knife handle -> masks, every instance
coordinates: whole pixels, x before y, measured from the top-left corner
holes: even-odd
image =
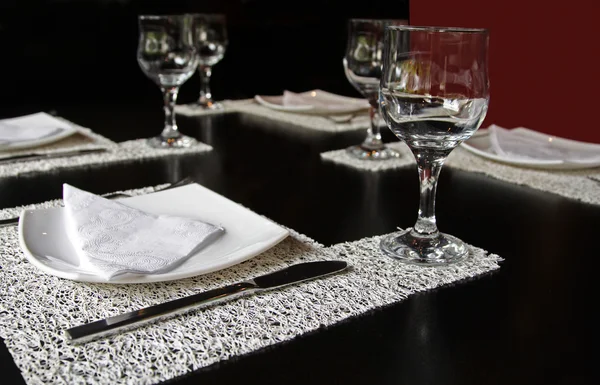
[[[0,228],[17,224],[19,221],[19,217],[11,217],[13,218],[9,218],[0,220]]]
[[[223,300],[228,300],[259,289],[252,279],[250,280],[189,296],[130,312],[74,327],[66,330],[66,337],[68,342],[76,344],[90,341],[102,337],[115,334],[121,331],[136,328],[145,324],[161,320],[185,313],[201,306],[213,305]]]

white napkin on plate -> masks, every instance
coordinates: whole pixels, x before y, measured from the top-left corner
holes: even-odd
[[[65,224],[68,236],[81,258],[82,268],[94,271],[100,276],[107,280],[117,275],[125,273],[153,274],[166,272],[174,268],[194,252],[214,241],[225,229],[197,220],[163,215],[157,216],[129,207],[124,204],[95,195],[64,183],[63,196],[67,213]]]
[[[545,134],[522,128],[509,130],[492,124],[488,129],[490,136],[490,142],[492,150],[497,154],[506,158],[511,159],[529,161],[559,162],[576,163],[591,163],[600,161],[600,146],[595,144],[579,142],[551,136]]]
[[[367,100],[347,97],[334,94],[320,90],[315,90],[302,93],[296,93],[285,90],[283,94],[282,102],[283,106],[289,107],[306,106],[311,106],[317,109],[327,111],[334,113],[352,112],[359,108],[369,109],[369,104]]]
[[[42,112],[20,117],[0,120],[0,143],[9,143],[36,140],[44,138],[58,133],[71,128],[67,123],[55,118],[48,114]]]

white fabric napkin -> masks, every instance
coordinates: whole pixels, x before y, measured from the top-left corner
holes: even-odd
[[[214,241],[225,229],[202,221],[163,215],[157,216],[129,207],[124,204],[95,195],[64,183],[63,188],[63,197],[67,214],[65,223],[69,239],[76,248],[81,259],[81,267],[93,271],[108,281],[113,277],[125,273],[153,274],[166,272],[174,268],[194,252]]]
[[[369,109],[369,104],[367,100],[347,97],[334,94],[320,90],[315,90],[302,93],[296,93],[285,90],[283,94],[282,103],[285,107],[307,106],[311,106],[319,110],[328,111],[332,113],[354,112],[358,108]]]
[[[4,144],[9,143],[41,139],[72,128],[67,123],[55,118],[48,114],[41,112],[25,116],[14,118],[0,120],[0,143]]]
[[[600,161],[600,146],[595,144],[578,142],[552,136],[526,129],[515,129],[509,130],[492,124],[488,129],[490,136],[490,142],[492,150],[497,154],[506,158],[518,160],[531,161],[559,162],[578,163],[591,163]]]

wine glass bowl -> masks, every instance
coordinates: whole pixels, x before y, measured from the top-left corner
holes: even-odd
[[[197,104],[199,107],[209,109],[222,109],[222,104],[214,102],[210,86],[210,81],[212,74],[212,67],[218,63],[223,59],[228,43],[226,24],[226,16],[222,14],[193,14],[194,22],[194,32],[196,40],[197,53],[198,57],[198,69],[201,83],[199,97]]]
[[[405,20],[366,19],[349,19],[348,24],[348,30],[346,50],[343,60],[344,72],[348,81],[361,95],[367,99],[370,105],[370,123],[365,140],[359,145],[350,147],[346,150],[355,158],[370,160],[381,160],[398,157],[398,153],[384,145],[382,141],[379,124],[380,120],[378,98],[382,59],[384,30],[386,26],[407,24]]]
[[[420,200],[417,220],[413,228],[384,237],[381,242],[381,248],[384,253],[405,262],[431,266],[448,264],[464,259],[468,254],[468,246],[458,238],[438,231],[435,214],[435,199],[438,177],[444,162],[453,149],[472,136],[484,120],[489,103],[488,56],[488,30],[482,29],[431,27],[389,26],[385,32],[382,74],[380,85],[379,102],[383,116],[390,130],[410,148],[416,160],[420,182]]]
[[[151,146],[160,148],[179,147],[187,147],[193,144],[195,140],[180,133],[176,124],[174,108],[176,103],[179,87],[189,79],[195,71],[197,66],[196,48],[194,43],[192,19],[186,15],[164,15],[160,16],[142,15],[138,17],[139,31],[139,39],[137,53],[137,61],[143,73],[160,87],[164,98],[165,123],[164,128],[160,136],[151,138],[149,142]]]

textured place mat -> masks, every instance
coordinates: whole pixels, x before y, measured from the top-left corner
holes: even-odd
[[[178,115],[189,116],[197,116],[210,115],[230,113],[235,112],[239,112],[238,107],[248,104],[252,104],[255,103],[253,99],[241,99],[239,100],[224,100],[218,102],[224,107],[221,109],[206,109],[199,107],[195,104],[180,104],[175,106],[175,110]]]
[[[225,107],[221,110],[206,110],[200,109],[192,105],[178,105],[176,111],[182,115],[191,116],[198,116],[219,113],[228,113],[235,112],[248,114],[302,128],[323,132],[340,132],[360,130],[368,128],[370,121],[367,113],[358,114],[351,119],[345,118],[327,117],[278,111],[268,108],[257,103],[252,99],[245,99],[241,100],[228,100],[221,102]],[[382,119],[380,126],[385,128],[385,124]]]
[[[444,166],[472,172],[482,173],[497,179],[516,184],[530,187],[588,203],[600,204],[600,168],[596,168],[572,171],[568,170],[550,170],[532,169],[513,166],[486,159],[471,153],[459,146],[450,155]],[[397,159],[378,161],[359,160],[348,155],[344,149],[325,152],[321,154],[322,159],[350,167],[374,172],[407,167],[415,167],[415,161],[413,155],[405,144],[401,142],[387,144],[401,153],[401,157]]]
[[[106,164],[123,161],[146,159],[167,156],[177,154],[185,154],[200,153],[212,150],[212,146],[199,142],[190,148],[172,149],[157,149],[149,146],[146,139],[139,139],[118,143],[113,142],[108,139],[89,130],[71,123],[78,129],[79,133],[51,144],[30,149],[0,153],[0,159],[9,155],[26,154],[33,152],[51,154],[77,150],[103,148],[108,150],[106,152],[85,154],[81,155],[37,160],[24,160],[0,165],[0,178],[34,172],[77,167],[96,164]]]
[[[472,246],[470,257],[466,261],[444,268],[430,268],[405,265],[380,254],[378,236],[326,247],[296,232],[276,246],[252,259],[227,269],[205,275],[178,281],[148,284],[122,285],[80,283],[58,278],[41,272],[27,261],[20,249],[16,227],[0,228],[0,334],[27,384],[79,383],[96,384],[118,383],[137,384],[152,384],[185,374],[202,367],[293,338],[382,306],[401,301],[414,293],[438,287],[498,269],[501,257]],[[194,311],[185,315],[83,345],[70,346],[65,340],[63,330],[73,326],[243,280],[301,262],[318,260],[345,260],[354,267],[349,272],[231,301],[211,308]],[[0,210],[0,219],[20,212],[22,208]],[[58,205],[61,201],[53,201],[35,206],[46,207]]]
[[[173,149],[157,149],[149,146],[146,139],[138,139],[119,143],[118,145],[110,147],[109,151],[100,153],[95,153],[59,158],[30,161],[23,161],[7,164],[0,164],[0,177],[5,177],[19,175],[26,173],[77,167],[98,164],[107,164],[124,161],[147,159],[166,156],[199,153],[210,151],[212,147],[203,143],[199,143],[189,148]]]
[[[459,147],[451,153],[446,164],[449,167],[460,169],[465,171],[482,173],[497,179],[516,184],[526,186],[592,204],[600,204],[600,184],[591,178],[600,177],[600,168],[596,168],[577,170],[546,170],[517,167],[485,159]]]
[[[342,149],[324,152],[320,154],[322,159],[328,161],[358,169],[370,171],[381,171],[406,167],[415,165],[414,157],[408,147],[403,142],[394,142],[386,144],[386,145],[399,152],[400,157],[392,159],[382,160],[362,160],[350,155],[346,149]]]

